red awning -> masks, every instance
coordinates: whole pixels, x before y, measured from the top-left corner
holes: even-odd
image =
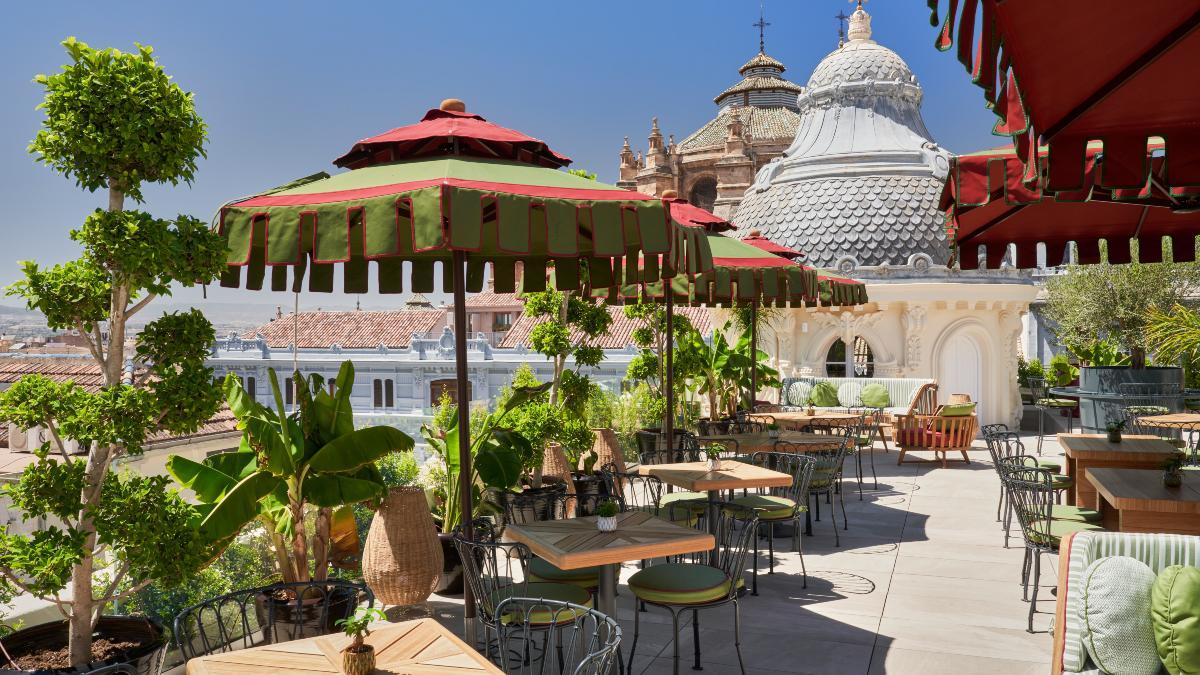
[[[333,161],[336,166],[353,169],[371,165],[445,154],[444,147],[455,142],[459,143],[459,154],[488,158],[513,160],[550,168],[558,168],[571,164],[571,159],[552,151],[544,142],[517,131],[496,125],[475,114],[457,110],[431,109],[418,124],[395,128],[385,133],[360,140],[345,154]]]
[[[956,39],[959,60],[969,69],[999,118],[995,133],[1012,136],[1017,154],[1026,163],[1023,179],[1060,193],[1088,188],[1089,141],[1102,142],[1106,165],[1095,183],[1109,189],[1143,189],[1150,177],[1150,165],[1145,160],[1148,142],[1153,136],[1165,139],[1166,162],[1157,178],[1175,195],[1200,186],[1200,89],[1189,83],[1200,60],[1200,6],[1195,2],[1097,2],[1093,0],[929,0],[935,26],[944,9],[937,47],[947,51]],[[1037,152],[1039,142],[1049,145],[1049,154]]]
[[[737,229],[732,223],[702,208],[691,204],[685,199],[677,197],[670,197],[664,192],[664,200],[669,206],[671,215],[674,221],[683,225],[688,225],[702,228],[711,233],[717,233]]]
[[[788,259],[795,260],[806,257],[804,253],[782,245],[772,241],[761,235],[761,231],[757,229],[752,229],[746,237],[742,238],[743,242],[759,249]]]
[[[1025,268],[1037,267],[1037,244],[1046,244],[1046,265],[1054,266],[1062,263],[1069,243],[1076,243],[1079,263],[1099,262],[1099,241],[1108,241],[1108,260],[1117,264],[1131,260],[1129,239],[1139,240],[1138,259],[1145,263],[1163,260],[1162,237],[1171,237],[1172,260],[1181,261],[1195,260],[1194,235],[1200,232],[1200,212],[1183,208],[1180,201],[1152,179],[1144,189],[1107,189],[1100,179],[1109,160],[1098,142],[1088,146],[1083,167],[1084,184],[1080,190],[1052,192],[1022,182],[1023,164],[1011,147],[973,153],[955,158],[941,200],[941,208],[947,213],[955,246],[962,268],[999,265],[1010,243],[1016,246],[1015,266]],[[1156,143],[1142,156],[1153,177],[1161,174],[1165,165],[1161,143]],[[986,261],[980,259],[979,246],[985,246]],[[1038,153],[1044,159],[1049,150],[1044,147]]]

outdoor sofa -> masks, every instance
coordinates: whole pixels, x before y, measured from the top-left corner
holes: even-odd
[[[807,400],[800,399],[807,387],[792,387],[793,383],[807,384],[809,390],[819,382],[829,382],[838,390],[838,406],[813,406],[818,410],[842,409],[863,406],[859,396],[863,387],[874,384],[882,385],[888,392],[890,405],[883,408],[887,422],[900,415],[933,415],[937,410],[937,385],[935,380],[923,378],[883,378],[879,377],[847,378],[810,376],[798,378],[784,378],[780,390],[780,408],[784,411],[799,411],[808,409]]]

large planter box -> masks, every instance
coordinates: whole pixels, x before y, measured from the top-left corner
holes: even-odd
[[[1179,385],[1182,393],[1184,378],[1183,369],[1176,367],[1152,367],[1137,369],[1124,366],[1109,366],[1105,367],[1080,367],[1080,381],[1076,395],[1079,397],[1081,425],[1083,433],[1105,433],[1106,421],[1124,419],[1123,407],[1128,404],[1124,397],[1119,393],[1120,385],[1130,383],[1160,385],[1169,384]],[[1155,400],[1155,405],[1162,405],[1174,412],[1183,411],[1183,396]]]

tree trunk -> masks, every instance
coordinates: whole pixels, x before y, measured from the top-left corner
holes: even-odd
[[[295,569],[287,553],[287,543],[282,535],[273,529],[274,525],[272,522],[270,533],[272,541],[272,546],[281,575],[285,582],[294,582],[298,581]]]
[[[304,517],[303,502],[293,501],[290,506],[293,520],[293,533],[291,545],[292,551],[292,562],[294,566],[298,581],[309,581],[311,577],[309,572],[307,538]]]
[[[314,570],[313,579],[323,581],[327,578],[328,570],[329,543],[332,514],[332,509],[328,507],[318,509],[317,513],[313,543]]]
[[[1130,351],[1130,366],[1134,369],[1142,369],[1146,367],[1146,354],[1144,348],[1132,348]]]

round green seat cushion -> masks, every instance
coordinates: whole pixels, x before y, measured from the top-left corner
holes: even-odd
[[[662,495],[659,501],[661,509],[666,512],[671,512],[669,505],[676,504],[682,502],[697,502],[692,504],[687,504],[686,506],[696,512],[703,512],[707,507],[708,496],[706,493],[692,492],[673,492]],[[678,506],[674,510],[679,511]]]
[[[733,504],[751,509],[755,511],[760,520],[779,520],[793,518],[798,509],[795,501],[784,497],[762,494],[764,495],[749,495],[738,497],[732,500]],[[807,507],[801,506],[798,511],[803,512]]]
[[[690,526],[695,525],[698,520],[698,516],[694,509],[689,506],[679,505],[673,508],[664,505],[657,508],[653,505],[644,505],[631,509],[649,513],[665,520],[668,520],[680,525]]]
[[[1062,520],[1093,523],[1099,523],[1101,520],[1101,515],[1099,511],[1076,506],[1052,504],[1051,517],[1056,520]]]
[[[1070,399],[1048,398],[1043,398],[1036,401],[1035,405],[1041,407],[1069,408],[1077,406],[1077,401]]]
[[[1165,415],[1170,413],[1170,409],[1164,406],[1148,405],[1133,405],[1124,407],[1124,412],[1131,415],[1140,416],[1146,416]]]
[[[587,589],[599,587],[599,568],[595,566],[569,570],[563,570],[551,564],[544,559],[535,557],[530,561],[529,566],[530,582],[551,582],[571,584]]]
[[[510,597],[517,597],[563,601],[586,607],[591,607],[591,594],[583,588],[572,584],[543,582],[531,582],[526,584],[505,586],[492,592],[491,599],[493,607],[497,607],[504,600]],[[529,620],[533,624],[550,624],[556,620],[560,623],[566,623],[575,620],[575,612],[563,612],[555,614],[546,610],[536,611],[536,608]],[[519,622],[523,618],[513,613],[507,613],[499,619],[504,623]]]
[[[1062,537],[1070,533],[1085,531],[1103,531],[1104,527],[1091,523],[1066,520],[1051,520],[1048,529],[1043,522],[1036,525],[1037,532],[1031,533],[1031,538],[1035,543],[1048,546],[1057,546]]]
[[[637,572],[628,579],[628,586],[637,598],[651,602],[680,605],[702,604],[727,597],[730,591],[730,579],[720,569],[706,565],[682,563],[668,563],[648,567]]]
[[[1151,590],[1150,610],[1158,656],[1172,675],[1200,673],[1200,568],[1174,565],[1166,568],[1159,573]]]
[[[1037,458],[1037,466],[1040,468],[1047,469],[1056,472],[1061,471],[1062,464],[1060,458]]]
[[[1092,660],[1102,672],[1126,675],[1157,675],[1161,668],[1151,616],[1151,597],[1156,575],[1145,563],[1128,556],[1108,556],[1097,559],[1086,568],[1080,581],[1079,625],[1084,646]]]

